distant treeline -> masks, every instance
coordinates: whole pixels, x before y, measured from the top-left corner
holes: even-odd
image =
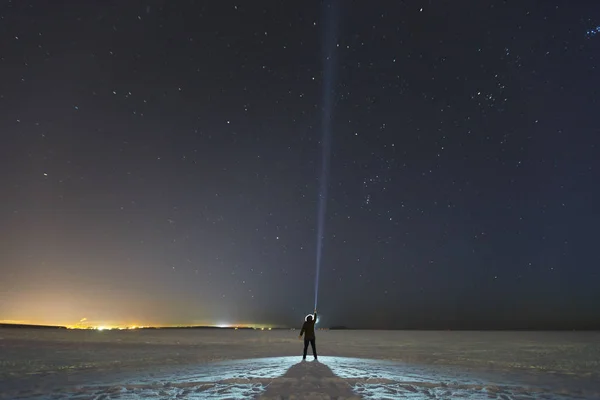
[[[222,329],[235,330],[251,330],[255,329],[251,327],[225,327],[205,326],[176,326],[172,327],[144,327],[138,329],[157,330],[162,330],[185,329],[199,329],[197,330],[206,329],[210,329],[212,330],[217,329],[224,330]],[[256,328],[256,329],[260,329],[261,328]]]
[[[440,326],[415,326],[393,327],[349,327],[341,325],[337,326],[332,326],[327,329],[332,330],[375,330],[398,331],[600,331],[600,321],[596,324],[577,324],[571,325],[549,324],[533,324],[529,326],[488,326],[482,325],[460,326],[450,326],[446,327]]]
[[[0,323],[0,328],[17,328],[22,329],[26,328],[27,329],[67,329],[66,327],[62,326],[58,326],[38,325],[16,324],[8,324]]]
[[[271,328],[245,327],[227,327],[205,326],[173,326],[171,327],[142,327],[137,329],[140,330],[180,330],[184,329],[195,330],[266,330],[289,330],[290,328],[277,327]]]
[[[549,325],[522,327],[517,326],[507,327],[493,327],[477,326],[463,327],[459,326],[455,327],[413,327],[391,328],[351,328],[342,325],[329,327],[328,330],[385,330],[408,331],[600,331],[600,323],[598,324],[566,326],[556,325]],[[196,326],[183,326],[179,327],[140,327],[135,330],[179,330],[183,329],[192,330],[247,330],[290,330],[290,328],[270,328],[234,327]],[[55,329],[68,329],[63,326],[35,325],[19,324],[12,324],[0,323],[0,329],[44,329],[48,330]],[[90,330],[95,328],[77,328]]]

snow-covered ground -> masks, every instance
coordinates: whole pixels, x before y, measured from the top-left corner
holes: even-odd
[[[75,331],[0,330],[0,399],[204,399],[285,398],[452,399],[600,399],[600,332],[418,332],[396,331],[317,331],[318,362],[301,362],[302,342],[297,339],[298,331],[195,330]]]

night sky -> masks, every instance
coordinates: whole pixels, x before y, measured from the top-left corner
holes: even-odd
[[[48,1],[5,1],[0,9],[0,320],[72,325],[85,318],[90,325],[160,324],[258,324],[299,327],[314,305],[320,177],[328,175],[318,307],[322,326],[343,325],[358,328],[451,328],[580,327],[597,323],[600,300],[600,257],[598,251],[600,152],[599,98],[600,89],[600,5],[592,1],[339,1],[335,5],[314,1],[71,1],[57,3]],[[322,174],[324,138],[331,137],[329,168]]]

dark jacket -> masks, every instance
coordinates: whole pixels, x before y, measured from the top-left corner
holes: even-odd
[[[301,330],[300,335],[301,337],[304,333],[305,340],[315,339],[315,325],[317,317],[317,314],[315,313],[311,321],[307,319],[304,323]]]

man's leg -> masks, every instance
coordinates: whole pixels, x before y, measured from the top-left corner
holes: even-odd
[[[317,339],[311,339],[310,341],[313,353],[314,358],[317,359],[316,343],[315,340]]]
[[[303,355],[303,359],[306,359],[307,351],[309,343],[309,341],[308,339],[304,339],[304,346]]]

